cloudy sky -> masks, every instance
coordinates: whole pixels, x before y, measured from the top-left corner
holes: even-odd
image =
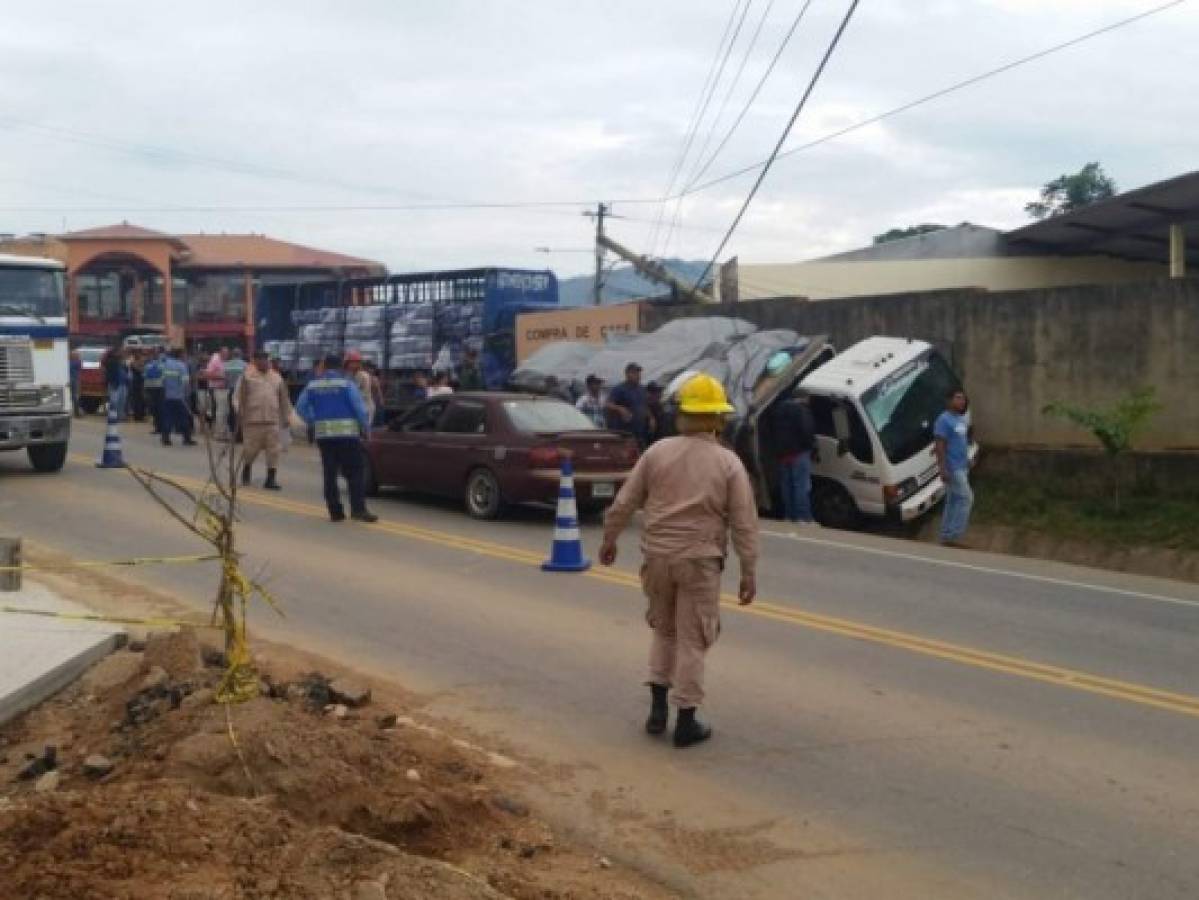
[[[128,220],[165,231],[256,232],[381,260],[395,271],[490,264],[551,266],[564,275],[586,270],[592,225],[581,213],[601,200],[614,203],[613,235],[638,250],[696,259],[710,257],[754,179],[752,173],[691,195],[681,205],[652,203],[668,188],[726,25],[750,6],[679,178],[689,184],[738,113],[806,0],[312,0],[182,3],[66,0],[51,17],[37,3],[9,4],[0,33],[0,232],[63,231]],[[1016,226],[1041,182],[1099,159],[1123,189],[1195,169],[1199,106],[1194,61],[1199,29],[1199,0],[1193,1],[777,163],[725,254],[756,262],[799,260],[859,246],[890,226],[932,221]],[[1024,55],[1162,4],[1165,0],[864,0],[787,146],[793,147]],[[814,0],[758,100],[700,182],[765,158],[777,139],[849,0]],[[562,204],[500,209],[396,209],[487,203]]]

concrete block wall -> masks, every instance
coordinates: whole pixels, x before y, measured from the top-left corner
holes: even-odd
[[[645,306],[641,329],[651,330],[678,316],[735,315],[766,328],[790,328],[804,334],[828,334],[839,348],[875,334],[913,337],[931,342],[948,355],[971,393],[979,438],[990,445],[1014,447],[1088,447],[1095,443],[1085,432],[1040,412],[1052,400],[1094,405],[1112,403],[1133,386],[1152,385],[1165,407],[1140,440],[1138,450],[1199,452],[1199,278],[1005,292],[953,290],[814,301],[781,299],[701,306]]]

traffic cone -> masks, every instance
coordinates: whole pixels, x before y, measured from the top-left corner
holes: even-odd
[[[101,458],[95,465],[101,468],[122,468],[127,466],[123,459],[122,448],[117,415],[117,411],[110,403],[107,418],[107,427],[104,446]]]
[[[554,534],[550,559],[543,563],[542,570],[549,572],[583,572],[591,566],[590,560],[584,558],[578,520],[572,461],[568,456],[562,456],[561,475]]]

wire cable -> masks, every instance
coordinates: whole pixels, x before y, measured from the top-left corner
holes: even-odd
[[[848,26],[861,0],[852,0],[835,33],[777,142],[770,156],[762,167],[759,175],[724,237],[694,285],[697,291],[728,243],[778,155],[791,130],[819,81]]]
[[[681,171],[695,129],[697,125],[705,97],[727,41],[732,29],[743,0],[735,0],[714,55],[710,64],[694,108],[689,119],[682,149],[672,166],[666,188],[660,201],[660,208],[656,217],[655,224],[649,236],[649,244],[652,248],[656,243],[670,195],[674,189],[677,178]]]
[[[703,141],[695,155],[695,165],[684,183],[693,184],[696,180],[695,173],[708,149],[720,123],[750,59],[772,10],[776,0],[768,0],[767,6],[759,20],[743,54],[739,65],[726,91],[716,114],[712,120]],[[669,251],[674,234],[680,222],[683,201],[681,197],[676,203],[673,216],[662,249],[663,255]]]
[[[1027,64],[1041,59],[1181,5],[1188,0],[1171,0],[1166,3],[1054,45],[954,83],[946,87],[798,146],[777,154],[777,158],[782,159],[813,148],[873,124],[880,122]],[[774,161],[773,157],[741,168],[682,191],[680,196],[689,196],[765,167]]]
[[[766,69],[740,112],[711,155],[698,171],[693,174],[684,189],[684,196],[703,177],[725,148],[752,107],[804,18],[813,0],[806,0],[783,39]]]

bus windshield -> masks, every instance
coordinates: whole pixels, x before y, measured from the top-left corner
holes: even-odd
[[[64,276],[61,270],[36,267],[27,268],[9,267],[0,267],[0,316],[61,317],[65,315],[64,291]]]
[[[961,386],[960,381],[941,355],[934,350],[930,350],[905,365],[866,392],[863,397],[863,406],[879,436],[884,450],[892,463],[900,463],[909,459],[931,444],[933,437],[932,429],[937,416],[945,409],[947,392]]]

